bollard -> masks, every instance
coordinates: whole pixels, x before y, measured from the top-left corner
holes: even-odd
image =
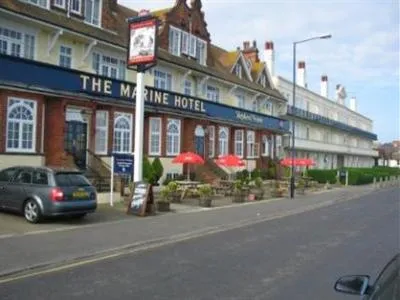
[[[374,177],[373,180],[373,188],[376,189],[377,188],[377,184],[376,177]]]
[[[389,176],[386,176],[385,181],[386,181],[386,185],[384,186],[389,187],[390,187],[389,180]]]
[[[379,188],[383,188],[383,179],[381,176],[379,179]]]

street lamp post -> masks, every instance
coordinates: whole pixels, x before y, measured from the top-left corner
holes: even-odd
[[[323,36],[318,36],[299,41],[293,42],[293,93],[293,102],[292,106],[294,110],[295,108],[296,90],[296,48],[297,44],[303,43],[314,40],[319,39],[328,39],[332,37],[331,35],[321,35]],[[295,155],[295,122],[293,117],[292,122],[292,141],[291,154],[292,158],[291,171],[290,194],[290,198],[294,198],[295,184],[295,169],[294,165]]]

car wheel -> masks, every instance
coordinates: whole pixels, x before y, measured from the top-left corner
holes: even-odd
[[[27,221],[31,223],[38,223],[41,219],[41,212],[40,208],[38,204],[35,200],[31,199],[29,199],[25,202],[24,207],[24,216]]]

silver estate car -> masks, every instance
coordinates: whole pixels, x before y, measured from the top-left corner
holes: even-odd
[[[33,223],[38,223],[45,217],[67,215],[78,217],[83,217],[88,213],[96,212],[97,204],[97,193],[95,188],[82,173],[74,170],[70,170],[41,167],[16,166],[0,170],[0,207],[4,210],[10,210],[22,213],[27,221]]]

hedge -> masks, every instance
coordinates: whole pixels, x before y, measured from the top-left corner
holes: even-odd
[[[370,168],[343,168],[349,172],[348,185],[359,185],[373,183],[374,176],[378,182],[381,177],[384,181],[386,177],[395,176],[400,176],[400,168],[382,167],[374,167]],[[320,183],[325,183],[329,180],[330,184],[336,182],[337,169],[327,170],[321,170],[313,169],[308,171],[308,175]]]
[[[331,169],[333,170],[323,170],[315,169],[311,169],[307,171],[307,175],[319,183],[325,183],[328,181],[331,183],[335,183],[336,181],[337,170]]]

